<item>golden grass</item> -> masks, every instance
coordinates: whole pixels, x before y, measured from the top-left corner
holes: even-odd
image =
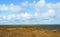
[[[60,37],[60,31],[58,30],[50,30],[37,28],[33,28],[27,27],[29,28],[0,28],[0,37]]]

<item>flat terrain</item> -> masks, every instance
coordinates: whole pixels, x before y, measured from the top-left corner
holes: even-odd
[[[29,27],[20,27],[16,28],[0,28],[0,37],[60,37],[60,30],[51,30],[39,28]]]

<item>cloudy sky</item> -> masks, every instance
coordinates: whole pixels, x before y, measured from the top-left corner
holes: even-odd
[[[0,0],[0,24],[60,24],[60,0]]]

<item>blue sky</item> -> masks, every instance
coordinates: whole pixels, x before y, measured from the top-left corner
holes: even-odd
[[[0,0],[0,24],[60,24],[60,0]]]

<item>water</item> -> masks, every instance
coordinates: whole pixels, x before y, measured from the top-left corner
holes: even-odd
[[[0,25],[0,27],[4,28],[4,27],[8,28],[19,27],[35,27],[47,29],[52,30],[60,30],[60,25]]]

